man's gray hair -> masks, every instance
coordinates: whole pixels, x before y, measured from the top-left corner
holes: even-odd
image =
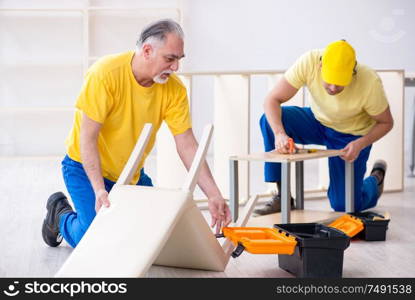
[[[182,29],[180,25],[176,22],[170,19],[163,19],[152,23],[145,27],[141,33],[139,38],[136,44],[138,50],[140,50],[143,44],[148,43],[152,44],[157,43],[164,43],[166,39],[166,35],[169,33],[173,33],[177,34],[180,38],[184,39],[184,34]]]

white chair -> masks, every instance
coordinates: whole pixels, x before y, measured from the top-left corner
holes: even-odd
[[[205,159],[212,133],[212,125],[206,126],[198,149],[182,189],[167,189],[163,188],[128,185],[141,159],[151,131],[151,124],[146,124],[134,149],[116,184],[109,194],[110,207],[101,209],[80,242],[55,276],[60,277],[144,277],[153,263],[160,265],[220,271],[224,271],[234,247],[228,240],[221,246],[193,200],[193,194],[202,163]],[[258,197],[253,197],[247,204],[245,214],[235,226],[245,226]]]

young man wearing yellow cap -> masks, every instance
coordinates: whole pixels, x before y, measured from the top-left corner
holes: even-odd
[[[345,211],[345,161],[354,162],[355,209],[359,211],[374,207],[383,190],[383,183],[386,170],[386,162],[379,160],[375,162],[370,176],[364,178],[366,167],[372,144],[388,133],[393,128],[393,120],[381,81],[374,70],[357,62],[355,52],[351,45],[343,40],[330,43],[324,50],[313,50],[302,55],[284,75],[265,99],[264,107],[265,113],[261,118],[260,125],[264,141],[265,151],[275,150],[281,153],[289,153],[288,138],[293,138],[295,143],[324,145],[329,149],[344,149],[344,156],[329,158],[330,184],[328,194],[331,206],[336,211]],[[281,106],[281,104],[291,99],[302,86],[306,86],[312,96],[309,107]],[[276,182],[280,192],[281,165],[277,163],[265,163],[265,182]],[[264,207],[254,211],[258,216],[281,211],[280,195],[276,193]]]

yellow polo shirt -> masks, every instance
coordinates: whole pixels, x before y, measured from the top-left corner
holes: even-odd
[[[80,128],[83,112],[91,119],[102,124],[98,139],[98,146],[101,162],[101,166],[104,177],[115,182],[121,173],[136,143],[145,123],[151,123],[153,128],[149,142],[145,150],[143,158],[131,183],[135,184],[139,181],[140,171],[146,158],[154,146],[156,134],[164,120],[174,136],[180,134],[191,128],[191,123],[188,100],[186,89],[177,76],[172,74],[165,84],[154,83],[151,87],[144,87],[138,84],[132,72],[131,63],[134,51],[106,56],[97,61],[87,72],[82,89],[76,102],[76,109],[73,126],[66,140],[67,153],[71,159],[82,163],[80,151]]]
[[[343,91],[336,95],[329,95],[323,86],[320,64],[320,58],[323,54],[323,50],[313,50],[306,53],[299,58],[292,67],[287,70],[284,76],[289,83],[294,87],[298,89],[306,85],[312,96],[310,106],[317,120],[325,126],[340,132],[355,135],[366,135],[376,123],[371,116],[375,116],[385,111],[389,105],[385,94],[381,80],[374,70],[362,64],[357,65],[357,71],[349,85],[345,87]]]

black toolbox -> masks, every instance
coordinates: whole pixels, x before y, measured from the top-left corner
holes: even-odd
[[[384,216],[374,212],[368,211],[364,212],[360,212],[350,213],[349,214],[358,218],[364,223],[364,230],[358,233],[357,237],[363,240],[370,241],[384,241],[386,238],[386,231],[388,228],[388,224],[391,219],[385,219]]]
[[[297,244],[293,255],[278,255],[279,267],[293,274],[297,277],[314,277],[337,278],[342,277],[344,250],[350,245],[350,238],[340,230],[316,223],[295,223],[291,224],[279,224],[273,225],[277,230],[288,233],[296,238]]]

